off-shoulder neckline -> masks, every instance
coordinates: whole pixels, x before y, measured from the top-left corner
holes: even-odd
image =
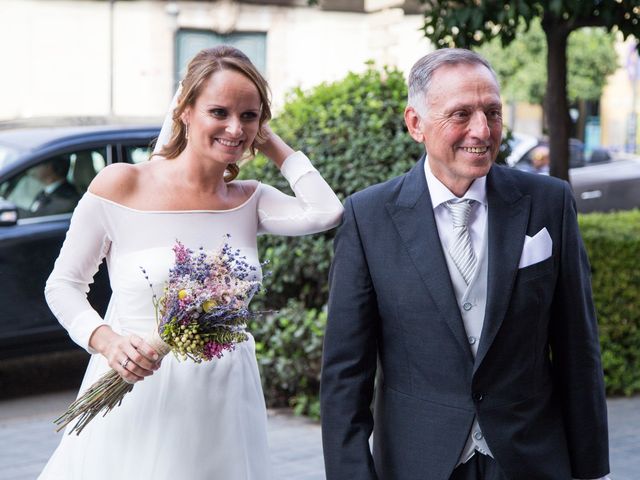
[[[255,190],[244,202],[237,206],[229,209],[218,209],[178,210],[145,210],[133,208],[95,194],[87,190],[85,194],[98,200],[125,210],[137,213],[154,214],[178,214],[201,213],[224,213],[237,211],[242,209],[246,206],[257,196],[258,192],[262,185],[259,181]]]

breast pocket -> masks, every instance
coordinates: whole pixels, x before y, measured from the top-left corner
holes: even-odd
[[[548,275],[552,274],[554,269],[554,257],[552,256],[542,261],[525,267],[518,270],[517,279],[518,282],[527,282]]]

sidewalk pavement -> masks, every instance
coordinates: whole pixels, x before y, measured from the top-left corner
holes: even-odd
[[[74,398],[74,390],[58,393],[0,401],[0,480],[31,480],[35,479],[60,440],[60,434],[55,433],[52,420],[59,412],[63,411]],[[269,436],[274,474],[274,480],[324,480],[320,429],[318,424],[303,418],[293,416],[286,410],[269,411]],[[640,396],[608,400],[612,480],[640,480]]]

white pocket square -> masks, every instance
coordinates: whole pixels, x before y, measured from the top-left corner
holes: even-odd
[[[519,264],[519,269],[538,263],[552,256],[552,248],[553,242],[545,226],[537,234],[532,237],[526,236]]]

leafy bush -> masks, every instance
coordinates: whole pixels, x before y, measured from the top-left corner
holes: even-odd
[[[282,113],[272,121],[273,128],[284,140],[295,148],[304,151],[341,199],[368,186],[401,174],[410,169],[423,152],[423,147],[413,141],[407,133],[403,118],[407,92],[403,73],[395,68],[376,69],[370,63],[364,73],[348,73],[343,80],[319,85],[306,92],[298,89],[291,93]],[[328,296],[328,274],[332,253],[332,242],[335,230],[324,233],[302,237],[263,236],[258,240],[261,258],[270,262],[271,277],[266,281],[267,293],[254,300],[258,309],[280,310],[256,321],[250,327],[256,339],[257,355],[268,406],[292,405],[296,412],[319,417],[318,393],[322,345],[326,316],[324,309]],[[259,155],[254,161],[243,166],[241,176],[245,178],[256,178],[285,192],[292,193],[284,179],[265,157]]]
[[[298,414],[304,414],[317,418],[319,417],[319,405],[318,396],[320,377],[322,346],[327,317],[325,310],[306,309],[297,300],[290,300],[281,311],[268,314],[252,322],[250,329],[257,340],[255,344],[267,406],[272,407],[291,405]]]
[[[592,270],[592,285],[599,325],[603,365],[608,394],[630,394],[640,391],[640,210],[603,214],[586,214],[579,217],[581,231],[590,259]]]
[[[306,92],[299,89],[293,91],[280,115],[272,121],[273,128],[290,145],[305,152],[341,199],[368,186],[404,173],[414,164],[423,152],[423,147],[413,141],[406,131],[403,114],[406,103],[407,90],[402,72],[394,68],[375,69],[370,63],[364,73],[350,73],[342,80],[332,83],[323,83]],[[328,290],[327,281],[332,249],[333,230],[322,234],[289,238],[265,236],[259,239],[261,258],[269,260],[273,275],[268,283],[269,293],[263,298],[261,307],[274,309],[281,308],[291,299],[295,299],[308,308],[320,309],[327,302]],[[290,192],[287,183],[265,157],[259,157],[243,167],[241,175],[246,178],[257,178],[286,192]]]

